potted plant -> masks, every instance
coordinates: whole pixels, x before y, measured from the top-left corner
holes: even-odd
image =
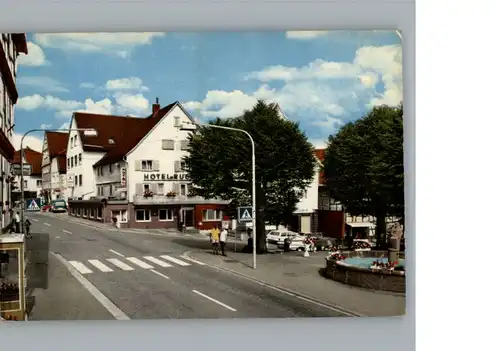
[[[173,191],[169,191],[166,195],[167,197],[171,197],[171,198],[176,196],[176,193]]]
[[[143,196],[147,198],[149,197],[153,197],[154,194],[153,193],[151,190],[146,190],[143,195]]]

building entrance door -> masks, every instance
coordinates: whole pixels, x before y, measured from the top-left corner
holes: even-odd
[[[183,223],[186,228],[194,228],[195,225],[194,220],[194,208],[184,208],[180,209],[183,211]]]

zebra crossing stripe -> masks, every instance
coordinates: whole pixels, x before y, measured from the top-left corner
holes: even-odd
[[[114,258],[110,258],[106,260],[108,261],[121,269],[125,271],[131,271],[135,269],[124,263],[118,259]]]
[[[106,273],[107,272],[113,272],[113,269],[110,268],[102,263],[98,260],[88,260],[88,262],[97,268],[101,271]]]
[[[86,266],[79,262],[75,261],[69,261],[69,262],[76,270],[82,274],[88,274],[92,273],[92,271],[86,267]]]
[[[143,258],[162,267],[173,267],[170,264],[160,260],[154,257],[150,256],[146,256]]]
[[[145,269],[153,269],[154,267],[134,257],[127,257],[127,261],[128,260],[138,266]]]
[[[190,266],[190,264],[180,260],[173,257],[171,257],[167,255],[161,255],[160,257],[168,261],[170,261],[177,264],[181,266]]]

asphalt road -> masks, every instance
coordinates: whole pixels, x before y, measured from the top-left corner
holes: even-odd
[[[200,238],[127,233],[94,228],[71,221],[64,215],[30,213],[34,239],[29,239],[32,259],[28,281],[34,298],[31,320],[78,319],[143,319],[166,318],[222,318],[319,317],[344,316],[341,313],[258,284],[223,271],[219,271],[183,256],[186,251],[201,248],[209,248],[208,239]]]

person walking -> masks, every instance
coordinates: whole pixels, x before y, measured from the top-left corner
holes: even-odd
[[[14,217],[15,219],[15,227],[16,233],[20,233],[21,231],[21,222],[20,215],[19,211],[17,211]]]
[[[212,245],[213,254],[217,255],[218,254],[219,238],[220,231],[219,230],[215,225],[211,231],[210,237]]]
[[[226,256],[225,251],[225,244],[227,239],[228,231],[226,228],[222,228],[222,230],[220,234],[220,238],[219,239],[221,252],[222,256]]]

